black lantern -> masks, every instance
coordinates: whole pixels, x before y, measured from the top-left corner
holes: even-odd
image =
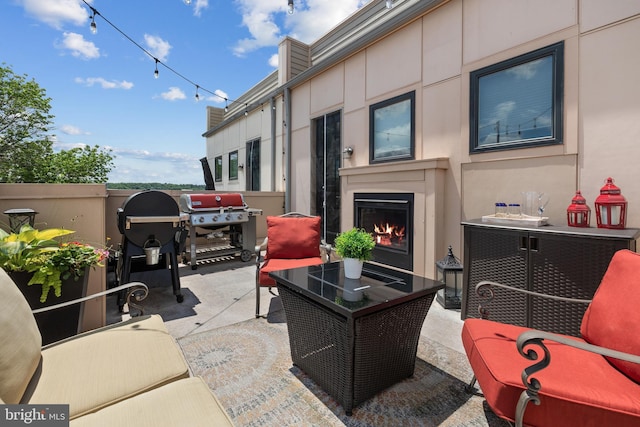
[[[9,223],[10,229],[12,233],[19,233],[23,225],[29,225],[34,228],[35,216],[39,213],[32,209],[28,208],[18,208],[16,209],[10,209],[3,212],[9,216]]]
[[[437,280],[441,282],[445,285],[444,289],[439,290],[437,294],[437,301],[446,309],[461,309],[461,293],[463,277],[463,267],[453,253],[450,245],[447,256],[443,259],[436,262],[437,272]]]

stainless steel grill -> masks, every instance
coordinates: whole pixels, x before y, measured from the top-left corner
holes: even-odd
[[[182,194],[180,198],[180,210],[187,215],[187,225],[189,232],[189,250],[187,254],[187,261],[194,270],[200,264],[206,264],[236,256],[240,256],[242,261],[247,262],[251,259],[256,241],[256,216],[262,215],[262,209],[248,208],[241,193],[204,193],[200,194]],[[199,229],[204,232],[198,234]]]

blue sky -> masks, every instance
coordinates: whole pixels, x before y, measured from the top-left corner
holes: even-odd
[[[109,176],[109,182],[158,182],[180,184],[204,184],[200,158],[205,157],[206,105],[224,107],[224,98],[236,99],[274,70],[277,65],[277,43],[288,35],[306,43],[316,40],[368,1],[362,0],[295,0],[295,14],[287,14],[287,0],[191,0],[189,4],[181,0],[53,0],[10,0],[0,3],[0,62],[10,66],[16,74],[26,75],[44,88],[51,99],[56,149],[66,149],[83,144],[111,148],[115,157],[115,167]],[[99,13],[95,18],[98,33],[92,34],[90,27],[92,12],[88,4]],[[160,59],[159,78],[154,78],[155,62],[153,58]],[[165,68],[162,63],[179,73],[183,78]],[[198,92],[200,100],[196,100],[196,85],[202,88]]]

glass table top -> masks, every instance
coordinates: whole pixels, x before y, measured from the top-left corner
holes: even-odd
[[[366,312],[377,307],[391,305],[416,298],[434,292],[443,287],[441,283],[427,278],[369,263],[364,264],[362,275],[360,279],[349,279],[344,276],[344,269],[341,261],[314,266],[297,268],[273,272],[270,274],[276,281],[292,290],[299,292],[316,301],[335,310],[352,314],[362,311]]]

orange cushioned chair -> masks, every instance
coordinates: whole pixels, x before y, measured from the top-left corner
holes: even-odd
[[[310,216],[296,212],[292,212],[279,216],[267,216],[267,236],[261,245],[256,246],[256,317],[260,317],[260,287],[268,287],[270,292],[272,287],[276,286],[275,281],[269,276],[269,272],[306,266],[322,264],[323,260],[321,249],[330,250],[329,246],[322,243],[320,230],[321,220],[320,216]],[[261,252],[266,249],[264,259]]]
[[[466,319],[462,331],[462,341],[476,379],[489,406],[500,417],[515,422],[517,426],[573,426],[577,427],[640,426],[640,254],[626,250],[622,250],[615,253],[599,286],[584,315],[581,325],[581,339],[494,322],[486,319]],[[480,282],[475,289],[482,293],[482,288],[488,286],[498,291],[507,286],[490,282]],[[530,400],[536,405],[528,405]]]

